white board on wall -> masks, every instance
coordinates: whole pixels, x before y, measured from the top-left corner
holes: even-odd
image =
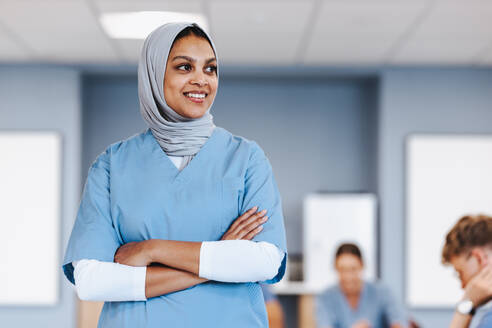
[[[412,135],[407,140],[407,176],[406,251],[406,296],[408,305],[415,307],[453,307],[462,295],[460,284],[451,267],[446,267],[441,264],[441,252],[445,236],[458,219],[464,215],[481,213],[492,214],[492,136],[462,135]]]
[[[377,272],[377,254],[376,231],[377,203],[375,195],[364,193],[353,194],[343,193],[339,194],[325,193],[307,195],[304,201],[304,230],[303,234],[304,252],[303,266],[305,283],[313,290],[321,291],[329,285],[336,284],[338,280],[334,266],[334,261],[336,249],[341,243],[348,242],[356,243],[361,249],[365,264],[365,279],[375,280]]]
[[[0,132],[0,256],[1,260],[0,271],[0,305],[54,305],[58,300],[58,282],[60,275],[59,257],[60,249],[59,243],[60,237],[61,139],[57,132],[42,132]]]

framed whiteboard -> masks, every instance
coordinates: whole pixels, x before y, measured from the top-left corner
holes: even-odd
[[[337,248],[341,243],[348,242],[356,243],[360,248],[365,262],[365,279],[374,280],[377,274],[377,249],[376,234],[377,204],[376,197],[372,194],[363,193],[357,194],[349,194],[345,193],[337,194],[327,193],[325,194],[309,194],[304,201],[304,260],[303,264],[304,274],[304,283],[314,290],[320,291],[333,284],[337,284],[338,280],[334,267],[335,253]]]
[[[415,307],[453,307],[462,295],[459,279],[455,276],[452,267],[446,267],[441,264],[441,253],[445,236],[458,219],[464,215],[481,213],[492,214],[492,136],[466,135],[413,135],[407,138],[406,157],[407,176],[406,181],[407,192],[406,221],[406,297],[408,305]]]
[[[54,305],[58,300],[58,282],[60,274],[59,257],[60,245],[61,147],[61,138],[58,133],[49,131],[33,132],[0,132],[0,256],[1,260],[0,271],[0,305]]]

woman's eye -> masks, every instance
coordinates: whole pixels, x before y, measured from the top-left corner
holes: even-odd
[[[208,66],[206,69],[207,72],[213,73],[217,71],[217,66]]]
[[[179,65],[177,68],[180,70],[184,70],[187,71],[191,70],[191,65],[187,64],[181,64],[183,65]]]

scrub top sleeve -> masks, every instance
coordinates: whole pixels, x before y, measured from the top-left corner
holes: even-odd
[[[257,205],[259,210],[267,209],[268,220],[263,225],[263,229],[259,234],[254,237],[253,241],[263,241],[271,243],[278,247],[285,254],[276,276],[269,280],[262,281],[269,284],[275,283],[281,280],[285,272],[287,257],[287,251],[284,222],[280,194],[273,173],[270,163],[263,151],[254,141],[245,178],[244,195],[243,202],[241,208],[241,213]]]
[[[491,310],[485,314],[480,321],[477,327],[478,328],[483,328],[492,327],[492,310]]]
[[[63,270],[65,275],[70,282],[74,284],[73,269],[72,262],[84,259],[93,259],[108,262],[113,262],[115,252],[121,244],[120,240],[112,223],[110,207],[110,147],[104,152],[98,156],[89,169],[81,200],[72,232],[67,247],[63,263]]]
[[[381,286],[381,293],[384,310],[388,324],[392,325],[397,323],[403,325],[404,327],[408,326],[408,321],[404,307],[398,302],[391,292],[389,288],[385,286]]]
[[[335,307],[330,304],[330,302],[326,302],[325,295],[318,295],[315,299],[315,319],[317,328],[334,328],[336,323],[336,315],[334,312]]]

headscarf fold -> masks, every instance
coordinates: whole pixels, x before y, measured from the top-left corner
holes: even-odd
[[[144,42],[138,66],[138,93],[140,105],[140,113],[150,128],[152,133],[165,153],[171,156],[185,156],[183,163],[189,163],[194,155],[198,152],[211,135],[215,127],[213,117],[210,113],[211,105],[202,117],[195,119],[183,117],[167,105],[164,96],[164,78],[168,56],[175,38],[181,31],[192,24],[187,22],[181,23],[170,23],[162,25],[149,34]],[[216,55],[215,47],[209,35],[204,31],[210,41],[213,50]]]

